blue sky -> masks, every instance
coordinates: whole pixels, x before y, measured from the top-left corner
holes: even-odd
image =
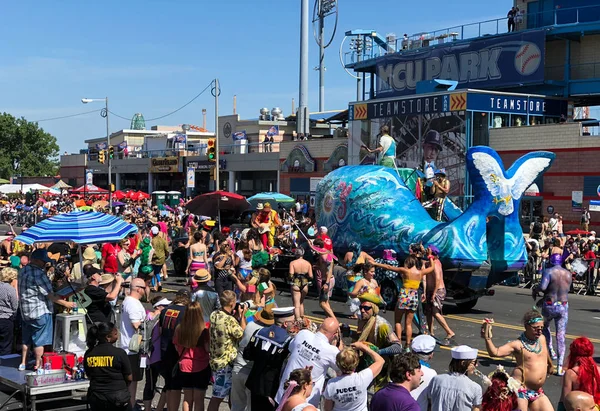
[[[198,93],[216,76],[221,83],[220,115],[232,113],[232,97],[237,94],[237,108],[242,118],[256,118],[261,107],[281,107],[285,115],[290,114],[292,98],[298,99],[300,0],[173,0],[83,1],[66,0],[47,2],[20,1],[4,3],[0,35],[5,44],[0,49],[0,110],[32,120],[51,118],[101,108],[101,103],[82,105],[81,97],[109,97],[110,110],[129,118],[139,111],[147,118],[163,115],[182,105]],[[428,31],[505,16],[512,3],[508,1],[494,2],[467,0],[460,3],[437,0],[423,2],[403,2],[391,0],[340,0],[340,15],[337,35],[326,53],[326,110],[343,109],[356,95],[355,81],[341,68],[338,52],[346,30],[359,28],[375,30],[384,35],[391,32],[399,35]],[[85,146],[83,140],[105,135],[105,123],[97,112],[73,118],[39,123],[45,130],[56,136],[62,151],[76,152]],[[213,127],[214,101],[208,92],[173,116],[146,125],[202,124],[202,108],[208,108],[209,128]],[[310,31],[310,56],[309,111],[318,111],[318,73],[311,69],[318,65],[318,49]],[[112,117],[110,132],[129,127],[129,122]]]

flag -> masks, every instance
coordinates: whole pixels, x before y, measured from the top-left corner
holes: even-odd
[[[242,131],[233,133],[233,140],[236,141],[241,140],[245,140],[247,139],[246,130],[244,130]]]
[[[174,137],[174,142],[179,143],[186,143],[186,135],[184,134],[176,134]]]
[[[267,137],[271,137],[279,134],[279,129],[278,125],[273,125],[275,126],[271,126],[267,132]]]
[[[107,143],[105,142],[101,143],[96,144],[96,149],[99,150],[105,150],[107,147]]]
[[[119,152],[120,151],[122,151],[126,149],[127,147],[127,143],[128,142],[124,141],[118,145]]]

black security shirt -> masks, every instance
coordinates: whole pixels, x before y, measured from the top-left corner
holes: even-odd
[[[101,343],[85,353],[84,360],[84,366],[87,377],[90,381],[90,392],[103,393],[113,393],[128,389],[124,375],[131,375],[132,372],[130,362],[125,351],[108,343]]]

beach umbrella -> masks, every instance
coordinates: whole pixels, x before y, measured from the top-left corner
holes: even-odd
[[[126,193],[125,193],[120,190],[115,190],[117,191],[113,192],[113,198],[117,200],[122,200],[120,199],[126,198]]]
[[[272,209],[276,210],[281,207],[289,209],[294,206],[296,202],[293,198],[283,194],[276,192],[262,192],[248,198],[247,200],[254,209],[259,202],[263,204],[267,202],[271,204]]]
[[[104,200],[97,200],[99,201],[95,201],[92,205],[93,208],[98,208],[102,209],[108,206],[109,202]]]
[[[124,238],[131,233],[137,232],[137,227],[124,221],[119,218],[103,213],[93,212],[80,212],[65,213],[44,220],[20,234],[15,239],[29,245],[42,242],[72,241],[78,244],[88,244],[110,242],[117,242]]]
[[[125,203],[118,201],[114,202],[113,202],[112,206],[115,207],[120,207],[125,206]]]
[[[590,232],[578,228],[578,229],[571,230],[566,232],[565,234],[570,235],[586,235],[590,234]]]
[[[79,210],[84,211],[92,211],[95,209],[91,206],[86,205],[84,206],[78,207]]]
[[[244,196],[226,191],[217,191],[197,196],[184,206],[190,211],[190,213],[198,215],[217,216],[219,217],[219,227],[220,225],[220,210],[226,210],[240,212],[248,209],[250,205]]]

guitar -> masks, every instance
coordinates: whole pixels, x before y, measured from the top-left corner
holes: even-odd
[[[257,227],[260,234],[264,234],[270,232],[271,228],[271,224],[269,223],[262,223],[257,225],[259,226]]]

